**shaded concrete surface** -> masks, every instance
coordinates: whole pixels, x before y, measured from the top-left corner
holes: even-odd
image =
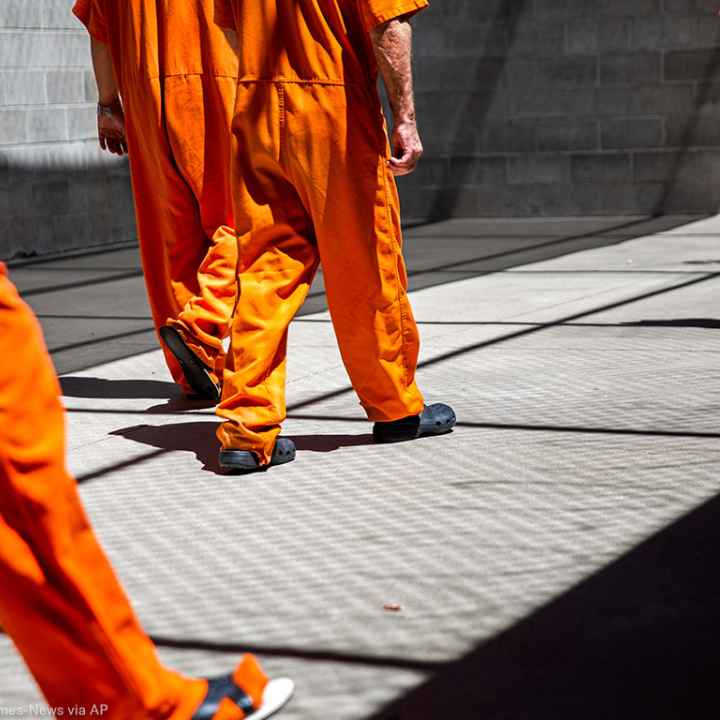
[[[13,279],[42,322],[48,345],[59,373],[66,373],[155,349],[156,342],[146,298],[139,255],[136,247],[50,260],[11,263]],[[630,238],[663,231],[688,224],[689,216],[638,217],[581,218],[546,220],[460,220],[407,227],[405,243],[411,290],[434,286],[590,248],[620,243]],[[305,315],[326,309],[320,273],[301,314]]]
[[[13,274],[42,318],[60,368],[68,416],[69,467],[77,476],[92,520],[144,622],[166,661],[186,673],[211,674],[228,668],[242,649],[254,649],[272,671],[294,675],[299,694],[282,717],[292,720],[363,720],[693,718],[717,716],[715,639],[720,631],[720,587],[715,577],[719,531],[720,287],[719,218],[459,222],[414,228],[407,241],[415,311],[424,335],[419,380],[429,399],[453,403],[461,422],[451,436],[376,448],[344,372],[326,311],[310,305],[291,327],[286,434],[296,438],[300,451],[294,464],[245,478],[217,474],[213,409],[179,399],[151,339],[113,338],[148,323],[138,277],[111,277],[136,271],[130,252],[88,257],[53,273],[57,263],[18,267]],[[0,707],[33,703],[39,696],[6,639],[0,637]],[[69,351],[61,346],[89,340],[81,315],[112,318],[90,328],[99,342]],[[399,603],[401,612],[384,611],[387,602]]]

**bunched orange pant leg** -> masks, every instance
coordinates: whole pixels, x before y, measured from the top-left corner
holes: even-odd
[[[186,679],[160,665],[152,642],[143,632],[84,513],[74,481],[64,467],[64,421],[59,399],[59,387],[37,323],[7,278],[0,263],[0,487],[0,622],[23,656],[50,706],[66,710],[81,707],[89,717],[93,705],[107,705],[107,720],[188,720],[207,692],[207,681]]]
[[[235,78],[196,74],[188,74],[165,78],[145,79],[126,94],[126,103],[131,169],[139,239],[147,289],[156,329],[169,322],[183,328],[192,348],[208,366],[221,371],[224,363],[223,338],[227,337],[237,296],[237,239],[234,232],[228,158],[230,153],[230,127],[236,82]],[[166,359],[174,379],[188,390],[176,359],[166,350]]]
[[[307,294],[318,261],[322,262],[329,308],[343,360],[357,395],[371,421],[390,421],[421,412],[424,402],[415,382],[419,337],[407,295],[407,277],[403,260],[398,195],[387,162],[389,151],[378,99],[365,87],[307,83],[245,83],[239,85],[234,126],[237,142],[235,154],[234,205],[241,256],[241,295],[233,324],[231,350],[224,378],[224,393],[217,413],[227,421],[217,430],[222,447],[252,450],[267,464],[285,412],[286,328]]]

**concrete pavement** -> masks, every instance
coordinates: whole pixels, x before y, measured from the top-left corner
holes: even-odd
[[[720,627],[718,583],[704,569],[716,561],[718,520],[720,372],[720,218],[458,221],[415,228],[408,235],[413,304],[424,335],[419,380],[429,400],[453,404],[461,423],[451,436],[376,448],[345,375],[320,294],[291,328],[286,429],[299,445],[298,461],[259,476],[239,477],[217,475],[213,409],[184,404],[171,384],[150,331],[134,250],[17,267],[12,274],[41,317],[62,378],[68,417],[68,458],[95,526],[149,632],[157,639],[166,662],[187,673],[208,675],[228,669],[241,649],[254,649],[273,672],[291,674],[298,682],[297,697],[282,717],[288,720],[423,718],[658,718],[670,711],[699,675],[688,674],[710,662],[703,639]],[[0,707],[33,704],[39,696],[6,638],[0,638]],[[400,612],[386,612],[385,603],[399,603]],[[672,577],[686,578],[682,593]]]

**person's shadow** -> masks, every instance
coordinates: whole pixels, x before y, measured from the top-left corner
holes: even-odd
[[[60,382],[63,397],[107,399],[163,399],[164,403],[150,407],[146,412],[155,413],[168,413],[207,409],[215,406],[214,401],[198,398],[191,398],[184,395],[177,385],[172,382],[152,380],[111,380],[95,377],[61,376]]]
[[[218,458],[219,445],[216,435],[217,423],[206,421],[192,421],[194,422],[175,423],[158,426],[152,425],[138,425],[116,430],[110,434],[165,450],[174,451],[193,452],[205,471],[220,474],[227,474],[219,465]],[[296,443],[297,451],[322,452],[327,453],[345,447],[369,445],[374,442],[371,434],[350,435],[319,435],[288,435]]]
[[[174,399],[182,396],[180,391],[174,383],[170,382],[151,380],[111,380],[94,377],[62,376],[60,381],[63,397],[89,398],[116,399]]]
[[[158,426],[142,424],[116,430],[109,435],[119,436],[163,450],[174,451],[193,452],[202,464],[205,471],[217,473],[223,472],[218,463],[218,442],[215,435],[217,424],[209,421],[196,421],[181,423],[170,423]]]

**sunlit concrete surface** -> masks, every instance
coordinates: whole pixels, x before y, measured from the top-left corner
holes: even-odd
[[[674,529],[720,526],[692,520],[703,504],[711,509],[720,489],[720,221],[716,218],[459,221],[413,228],[407,238],[413,304],[424,338],[418,378],[428,400],[452,403],[461,422],[449,436],[393,446],[374,446],[337,352],[331,325],[319,295],[290,328],[287,433],[300,448],[296,463],[246,478],[218,474],[213,409],[186,403],[177,395],[154,344],[134,250],[17,267],[13,273],[41,318],[62,377],[68,421],[68,459],[95,527],[150,634],[168,663],[188,674],[210,675],[227,670],[245,647],[257,651],[270,671],[294,676],[298,694],[283,716],[289,720],[333,720],[483,718],[656,718],[629,709],[660,706],[667,687],[655,683],[656,697],[642,698],[643,681],[618,710],[631,675],[682,666],[700,637],[718,627],[718,586],[678,588],[671,573],[688,573],[717,555],[707,542],[675,542]],[[34,703],[40,698],[6,638],[0,638],[0,706]],[[461,680],[444,683],[445,674],[457,670]],[[385,611],[385,603],[399,603],[400,612]]]

